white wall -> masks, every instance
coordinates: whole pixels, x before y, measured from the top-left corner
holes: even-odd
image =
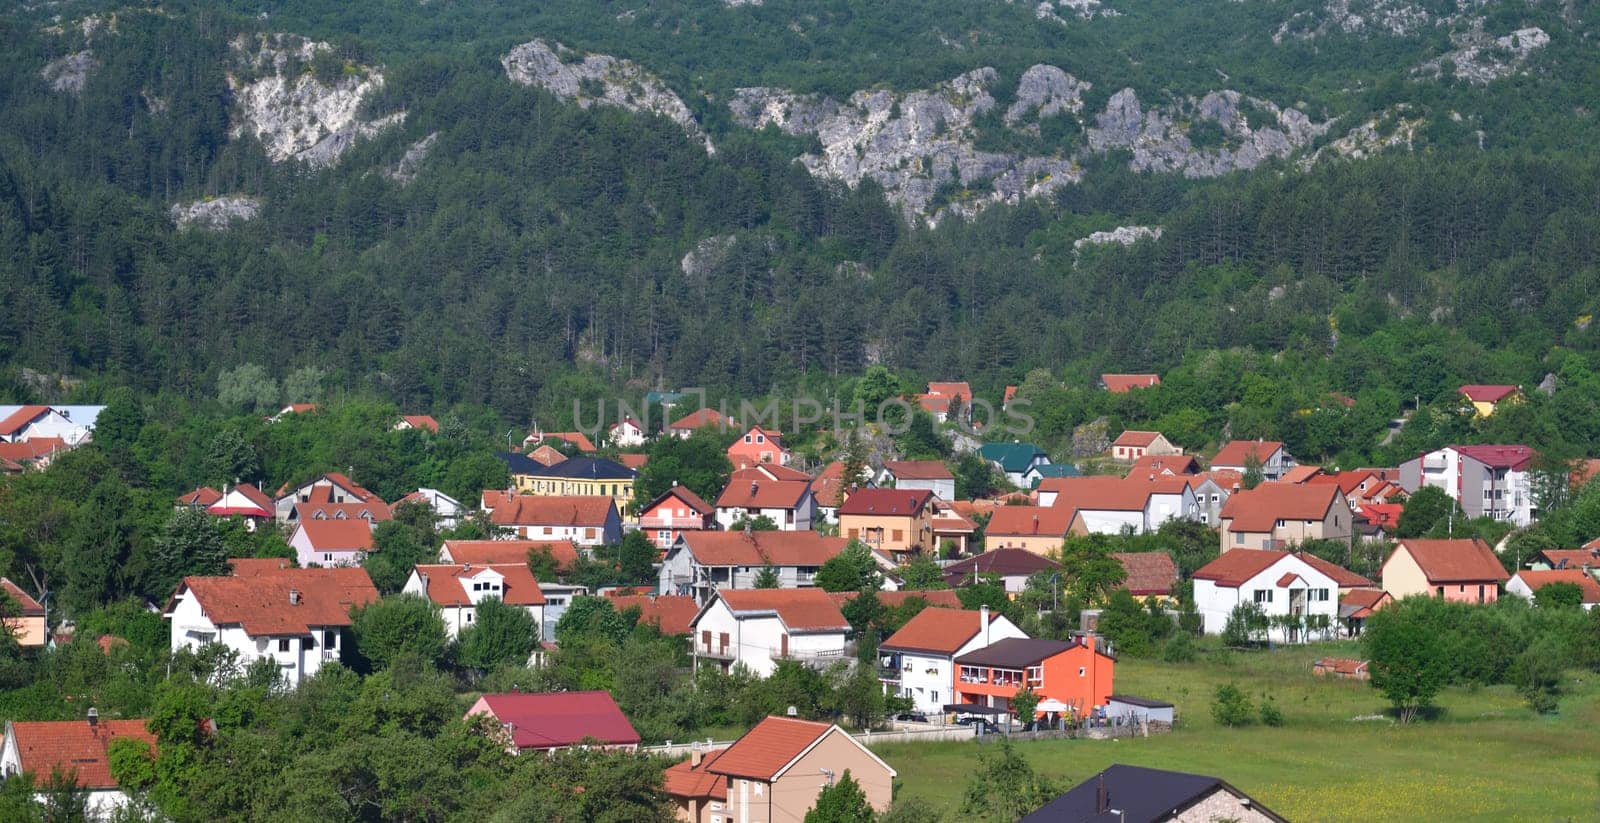
[[[1204,629],[1207,634],[1221,634],[1233,610],[1238,604],[1255,602],[1255,590],[1272,591],[1271,601],[1259,604],[1265,614],[1272,616],[1289,614],[1293,589],[1327,590],[1326,600],[1316,600],[1308,590],[1302,615],[1325,614],[1336,626],[1340,591],[1336,582],[1298,558],[1288,555],[1236,588],[1219,587],[1215,581],[1199,579],[1193,581],[1196,606],[1204,620]],[[1277,587],[1277,581],[1291,571],[1302,579],[1291,582],[1288,588]],[[1284,640],[1284,632],[1274,628],[1269,635],[1274,639]]]
[[[206,616],[192,593],[186,592],[165,617],[170,621],[170,648],[174,651],[185,647],[196,650],[210,642],[221,644],[238,653],[240,667],[247,667],[259,658],[266,657],[276,660],[283,675],[291,687],[316,674],[325,660],[338,660],[345,641],[341,627],[314,627],[311,636],[250,636],[239,626],[216,626]],[[287,640],[288,650],[280,650],[281,640]],[[332,645],[327,644],[331,632]]]
[[[915,711],[931,714],[940,714],[945,703],[953,703],[955,669],[954,658],[979,650],[1003,639],[1028,637],[1022,630],[1006,618],[1000,616],[991,622],[987,636],[981,632],[976,634],[956,651],[954,655],[942,656],[925,653],[902,652],[900,668],[900,695],[913,698]]]
[[[734,655],[732,665],[744,665],[757,675],[764,677],[770,675],[776,664],[775,657],[781,648],[782,637],[788,632],[778,617],[747,617],[738,620],[721,600],[717,600],[691,628],[692,649],[698,656],[705,648],[702,632],[709,631],[712,650],[720,649],[719,635],[723,632],[729,633],[729,649]],[[845,634],[841,632],[790,634],[788,646],[790,652],[797,655],[826,654],[844,660]],[[722,657],[707,657],[707,663],[719,663]]]

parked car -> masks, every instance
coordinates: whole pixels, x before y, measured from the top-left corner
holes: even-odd
[[[898,721],[920,722],[927,723],[928,719],[925,713],[919,712],[905,712],[895,716],[894,719]]]

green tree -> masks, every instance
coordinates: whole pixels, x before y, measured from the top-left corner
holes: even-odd
[[[653,442],[648,451],[650,457],[635,478],[634,499],[636,506],[641,507],[667,492],[675,484],[680,484],[705,500],[714,500],[727,483],[733,467],[725,452],[725,443],[714,430],[695,431],[689,438],[660,437]]]
[[[505,604],[498,598],[485,598],[476,604],[473,624],[462,630],[457,641],[456,658],[460,664],[471,670],[486,672],[504,665],[524,665],[539,641],[541,627],[527,610]]]
[[[763,514],[753,517],[743,516],[733,521],[730,527],[730,531],[778,531],[778,525],[770,516]]]
[[[1464,524],[1465,518],[1458,505],[1442,490],[1433,486],[1423,486],[1407,498],[1396,527],[1396,536],[1403,539],[1419,537],[1429,534],[1438,526],[1447,522],[1453,514],[1458,524]]]
[[[1107,535],[1092,534],[1066,538],[1060,550],[1061,571],[1065,587],[1085,603],[1091,605],[1103,602],[1126,578],[1126,571],[1121,562],[1112,556],[1111,540]]]
[[[655,564],[660,554],[659,548],[640,530],[626,532],[622,543],[618,550],[618,572],[622,581],[631,584],[649,583],[656,578]]]
[[[987,605],[992,612],[1004,615],[1015,623],[1020,617],[1020,610],[1016,602],[1009,597],[998,575],[984,574],[976,582],[956,589],[957,596],[964,609],[976,610]]]
[[[1583,590],[1578,584],[1564,581],[1557,581],[1541,586],[1534,594],[1534,603],[1541,608],[1580,608],[1583,603]]]
[[[868,547],[859,541],[851,540],[838,554],[828,560],[819,568],[814,580],[816,586],[830,592],[865,591],[876,591],[881,587],[882,577],[876,561]]]
[[[564,646],[580,637],[599,637],[620,645],[633,627],[624,613],[617,612],[610,601],[602,597],[581,596],[573,599],[556,624],[554,631],[557,642]]]
[[[304,366],[288,373],[283,380],[284,402],[289,403],[320,403],[323,399],[323,384],[327,376],[325,371],[315,366]]]
[[[1233,727],[1248,725],[1256,709],[1247,696],[1234,684],[1229,683],[1218,686],[1214,694],[1211,710],[1212,716],[1218,725]]]
[[[357,652],[374,670],[387,668],[403,657],[409,656],[435,665],[443,658],[447,643],[447,631],[438,609],[430,599],[414,594],[388,596],[365,606],[356,608],[352,613],[352,628]]]
[[[1040,696],[1028,686],[1014,695],[1011,702],[1011,706],[1013,713],[1019,722],[1026,724],[1033,722],[1037,708],[1041,700]]]
[[[897,446],[907,459],[918,460],[933,460],[942,459],[950,453],[950,444],[937,431],[932,416],[920,409],[914,411],[905,432],[896,438]]]
[[[899,573],[903,579],[903,588],[916,591],[945,589],[949,587],[944,578],[942,568],[931,559],[923,555],[918,555],[899,569]]]
[[[215,576],[229,574],[227,550],[218,519],[201,510],[189,507],[180,507],[173,511],[156,542],[156,552],[152,580],[149,590],[152,594],[171,592],[184,576]]]
[[[961,452],[956,458],[953,465],[953,473],[956,485],[955,493],[957,498],[964,500],[988,496],[1000,489],[1003,479],[999,474],[994,465],[975,452]]]
[[[1508,678],[1519,694],[1535,712],[1543,714],[1553,713],[1557,710],[1564,664],[1568,655],[1563,647],[1553,638],[1546,637],[1540,639],[1517,655],[1508,671]]]
[[[223,485],[254,480],[260,473],[260,466],[255,448],[246,438],[232,427],[219,429],[209,443],[206,451],[205,474],[207,482]]]
[[[378,523],[373,533],[374,548],[361,563],[381,594],[390,595],[401,590],[417,565],[435,563],[439,555],[438,540],[429,523],[403,519],[399,515],[400,511],[421,509],[432,515],[428,507],[408,504],[396,508],[397,517]]]
[[[279,393],[277,383],[267,373],[266,369],[254,363],[245,363],[233,369],[221,372],[217,378],[217,399],[223,405],[233,409],[262,412],[278,408]]]
[[[775,567],[768,563],[763,565],[754,578],[754,587],[758,589],[776,589],[780,587],[780,581]]]
[[[850,667],[841,667],[843,674],[836,679],[832,694],[839,710],[857,730],[871,729],[883,721],[886,715],[886,705],[883,685],[878,679],[875,667],[864,665]]]
[[[871,628],[881,623],[888,611],[879,598],[875,590],[868,589],[862,591],[843,605],[841,612],[858,636],[866,634]]]
[[[1408,597],[1381,610],[1368,619],[1361,638],[1363,651],[1369,661],[1370,683],[1384,695],[1395,709],[1402,723],[1408,723],[1422,710],[1430,706],[1441,689],[1450,681],[1452,674],[1452,650],[1440,625],[1448,605],[1424,596]]]
[[[1056,787],[1048,780],[1038,775],[1007,739],[996,744],[980,747],[978,768],[973,771],[959,809],[964,819],[981,821],[985,823],[1012,823],[1037,809],[1056,796]]]
[[[1253,451],[1246,455],[1244,462],[1244,470],[1240,486],[1245,490],[1252,490],[1261,484],[1264,479],[1261,460]]]
[[[863,791],[847,768],[837,782],[830,781],[817,796],[815,804],[805,815],[803,823],[874,823],[876,816]]]

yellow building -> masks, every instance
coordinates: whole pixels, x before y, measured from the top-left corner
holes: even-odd
[[[626,512],[632,501],[636,472],[616,462],[600,458],[574,457],[550,466],[545,466],[522,455],[508,454],[502,456],[508,464],[514,488],[518,493],[543,496],[610,497],[620,511]]]
[[[1461,395],[1469,401],[1477,417],[1484,418],[1491,416],[1501,404],[1513,404],[1521,401],[1520,387],[1508,385],[1465,385],[1460,388]]]
[[[848,493],[838,511],[841,536],[862,541],[871,548],[888,553],[900,561],[904,555],[932,551],[936,548],[933,537],[932,520],[933,493],[929,490],[861,489]]]

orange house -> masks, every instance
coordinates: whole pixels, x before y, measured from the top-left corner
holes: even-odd
[[[1041,698],[1035,715],[1052,721],[1058,717],[1081,719],[1108,703],[1113,690],[1115,658],[1105,652],[1093,634],[1070,641],[1017,638],[1004,639],[956,659],[955,681],[952,690],[956,703],[1010,709],[1015,695],[1026,687]],[[1018,718],[1024,723],[1034,718]]]
[[[792,453],[783,445],[781,432],[755,426],[747,431],[726,450],[727,455],[736,470],[767,464],[786,466],[792,461]]]

